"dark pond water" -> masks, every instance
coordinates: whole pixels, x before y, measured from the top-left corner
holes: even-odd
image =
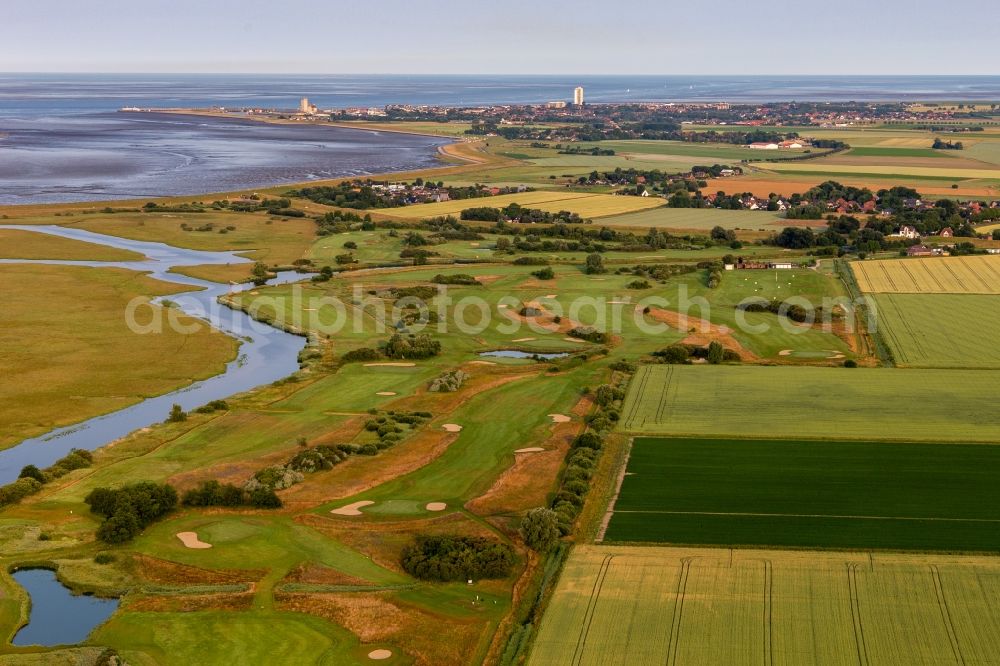
[[[119,599],[105,599],[82,595],[75,595],[57,580],[54,571],[46,569],[22,569],[11,574],[15,581],[27,591],[31,599],[29,623],[20,629],[11,643],[17,646],[40,645],[44,646],[69,645],[83,642],[94,629],[108,619],[118,607]]]
[[[549,360],[547,359],[563,358],[569,356],[568,352],[554,353],[550,353],[530,352],[514,350],[496,350],[498,351],[481,352],[478,356],[489,357],[525,359],[538,358]]]

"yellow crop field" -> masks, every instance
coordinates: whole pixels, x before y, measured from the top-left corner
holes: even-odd
[[[1000,255],[977,255],[956,257],[934,257],[911,259],[877,260],[851,263],[859,288],[866,293],[926,293],[949,294],[1000,294]]]
[[[421,219],[458,214],[465,209],[475,207],[485,207],[502,208],[514,203],[527,207],[555,213],[564,210],[576,213],[585,218],[594,218],[615,215],[658,207],[664,205],[664,199],[657,197],[641,197],[573,192],[547,191],[533,191],[485,198],[467,199],[436,203],[422,204],[380,211],[380,213],[406,219]]]
[[[1000,618],[994,611],[994,600],[1000,592],[1000,560],[984,557],[716,549],[579,546],[572,552],[543,620],[528,663],[533,666],[620,664],[668,664],[674,666],[710,664],[790,664],[819,663],[831,665],[1000,664]]]
[[[1000,178],[1000,169],[941,167],[874,165],[854,166],[850,165],[830,164],[819,159],[809,162],[769,163],[765,165],[756,165],[771,171],[782,172],[792,172],[801,174],[814,172],[824,174],[839,174],[850,175],[855,173],[897,175],[916,177],[970,179],[980,178],[989,179]]]

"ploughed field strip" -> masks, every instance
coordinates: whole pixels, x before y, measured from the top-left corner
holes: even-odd
[[[712,664],[802,664],[906,666],[917,664],[1000,664],[1000,622],[992,603],[1000,594],[1000,565],[993,558],[952,556],[645,547],[577,546],[570,556],[539,629],[529,664],[533,666],[620,664],[667,664],[673,666]]]
[[[1000,255],[974,255],[970,256],[880,260],[850,263],[859,287],[865,293],[925,293],[948,294],[1000,294]]]
[[[1000,296],[975,294],[885,294],[869,295],[869,303],[875,304],[871,309],[875,314],[876,331],[890,348],[895,364],[904,367],[923,367],[1000,369]]]
[[[1000,551],[1000,509],[993,500],[1000,480],[1000,446],[977,444],[898,443],[822,441],[642,438],[634,440],[623,483],[605,535],[605,541],[697,544],[917,550]]]
[[[739,366],[651,365],[640,368],[630,385],[621,414],[621,428],[631,434],[690,436],[755,437],[761,438],[888,439],[907,441],[973,441],[1000,442],[1000,421],[994,416],[994,398],[1000,391],[1000,373],[971,370],[763,366]]]

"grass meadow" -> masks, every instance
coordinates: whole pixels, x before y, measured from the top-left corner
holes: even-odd
[[[385,214],[404,219],[422,219],[440,216],[457,215],[466,208],[482,206],[502,208],[514,203],[527,207],[555,213],[564,210],[577,213],[583,218],[598,218],[658,207],[664,204],[663,200],[657,197],[636,197],[561,191],[537,191],[468,200],[459,200],[437,203],[421,204],[388,210]]]
[[[541,625],[528,666],[594,665],[612,663],[637,664],[788,664],[819,663],[842,666],[866,663],[893,666],[954,663],[992,663],[1000,648],[1000,622],[993,610],[993,601],[1000,592],[1000,569],[994,558],[943,556],[646,547],[577,546],[570,556]]]
[[[222,372],[224,364],[236,357],[237,341],[204,326],[190,336],[165,328],[163,335],[148,335],[139,342],[122,316],[130,299],[174,293],[184,287],[155,280],[138,273],[124,269],[8,264],[0,266],[0,280],[3,284],[4,325],[0,327],[0,366],[6,376],[18,378],[16,382],[0,382],[0,448],[59,427],[131,405],[149,396],[158,395]],[[179,321],[190,323],[191,319],[183,315]]]

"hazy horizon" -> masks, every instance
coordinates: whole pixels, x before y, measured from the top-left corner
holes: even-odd
[[[206,3],[195,0],[138,3],[125,0],[106,0],[99,11],[84,3],[67,0],[8,0],[5,4],[4,39],[0,41],[0,60],[8,71],[30,73],[232,73],[376,74],[517,75],[540,70],[566,75],[803,75],[850,76],[876,68],[883,76],[952,74],[960,61],[963,75],[997,74],[990,30],[965,30],[968,23],[986,19],[995,8],[990,0],[956,0],[948,5],[948,20],[961,27],[953,28],[935,18],[941,7],[926,0],[891,0],[875,5],[863,0],[844,0],[835,7],[783,0],[754,5],[735,0],[718,0],[708,12],[680,12],[662,4],[636,9],[611,7],[593,0],[538,2],[511,0],[489,7],[442,0],[429,9],[396,0],[384,0],[374,12],[368,5],[319,5],[303,0],[290,0],[280,7],[264,0]]]

